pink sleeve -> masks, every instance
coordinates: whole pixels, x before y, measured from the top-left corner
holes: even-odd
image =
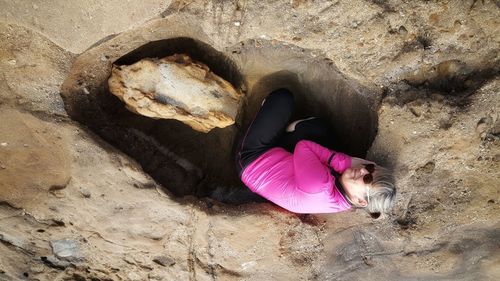
[[[331,178],[329,167],[340,173],[344,172],[351,164],[351,157],[345,154],[333,151],[311,141],[303,140],[296,144],[293,158],[294,162],[295,178],[299,186],[306,192],[318,192],[324,188],[330,187],[329,183]]]
[[[334,170],[339,173],[343,173],[346,169],[351,167],[352,163],[352,157],[346,154],[340,152],[332,151],[334,154],[331,160],[330,161],[329,166]]]

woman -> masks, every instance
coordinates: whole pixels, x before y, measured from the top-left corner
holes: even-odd
[[[383,214],[390,211],[396,192],[391,175],[388,170],[376,165],[372,162],[331,150],[320,144],[328,143],[328,132],[318,118],[310,118],[296,121],[287,126],[294,106],[293,97],[287,89],[280,89],[273,92],[266,98],[244,137],[239,151],[237,155],[238,169],[241,180],[254,192],[288,210],[297,213],[330,213],[343,211],[353,208],[365,208],[371,213]]]

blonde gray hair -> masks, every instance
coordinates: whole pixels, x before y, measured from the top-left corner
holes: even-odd
[[[376,165],[375,170],[373,174],[373,181],[370,188],[368,189],[369,195],[368,205],[366,206],[366,210],[374,217],[378,217],[378,215],[384,215],[389,213],[393,205],[395,200],[396,190],[394,182],[394,177],[391,171],[383,167]]]

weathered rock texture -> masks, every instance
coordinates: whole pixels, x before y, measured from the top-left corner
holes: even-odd
[[[0,143],[8,143],[9,162],[1,151],[0,183],[6,183],[0,194],[0,279],[55,280],[500,280],[500,200],[498,186],[500,176],[499,95],[499,1],[286,1],[147,1],[124,3],[120,1],[60,1],[0,1]],[[115,60],[150,42],[170,38],[158,50],[190,49],[216,73],[246,93],[248,100],[242,120],[248,120],[269,90],[281,86],[292,87],[305,114],[323,113],[342,127],[347,151],[363,145],[355,134],[379,130],[368,152],[369,159],[395,167],[398,190],[396,206],[389,218],[373,221],[362,211],[336,214],[297,216],[268,203],[224,204],[212,198],[226,199],[236,193],[215,187],[211,198],[177,197],[169,192],[173,186],[194,188],[232,171],[226,168],[233,160],[220,151],[229,151],[243,122],[207,133],[196,132],[180,122],[147,118],[125,111],[122,104],[109,102],[110,95],[104,88]],[[232,60],[243,78],[238,85],[226,69],[234,69],[220,57]],[[117,149],[102,139],[115,140]]]
[[[232,85],[212,72],[205,64],[193,61],[189,56],[180,54],[158,59],[143,59],[131,65],[113,66],[112,74],[108,81],[110,91],[124,102],[129,110],[138,114],[153,118],[174,119],[178,120],[201,132],[207,132],[215,127],[224,128],[234,123],[242,101],[242,95],[235,90]]]
[[[137,27],[160,14],[170,5],[171,1],[146,0],[141,2],[114,0],[83,3],[76,2],[70,3],[64,0],[56,0],[49,3],[45,0],[21,1],[14,2],[7,0],[0,0],[0,15],[2,22],[13,23],[20,26],[25,26],[47,37],[60,46],[73,53],[81,53],[100,40],[112,37],[116,34],[133,27]],[[64,16],[60,15],[64,10]]]
[[[42,121],[29,114],[19,112],[15,110],[4,108],[0,113],[0,130],[2,134],[0,142],[0,198],[16,206],[26,206],[35,205],[50,192],[55,194],[61,189],[65,188],[71,178],[71,158],[68,154],[68,143],[62,134],[58,134],[58,125]]]

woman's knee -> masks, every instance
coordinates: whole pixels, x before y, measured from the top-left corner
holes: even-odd
[[[280,88],[280,89],[275,90],[269,94],[265,100],[266,101],[273,100],[273,102],[276,102],[293,108],[294,102],[293,94],[288,90],[284,88]]]
[[[303,121],[296,124],[295,130],[306,136],[308,136],[317,139],[318,141],[327,138],[331,137],[332,132],[328,123],[323,119],[316,117],[308,119]]]

